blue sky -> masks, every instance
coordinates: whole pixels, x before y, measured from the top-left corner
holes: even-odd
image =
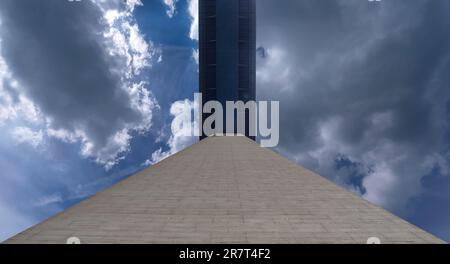
[[[53,215],[167,156],[175,153],[197,140],[178,136],[171,108],[186,100],[191,100],[198,89],[198,69],[196,61],[196,0],[151,0],[123,2],[119,0],[71,2],[53,0],[29,1],[1,0],[0,5],[0,169],[0,241],[5,239]],[[288,1],[258,0],[257,40],[260,53],[257,60],[257,95],[259,99],[280,101],[281,110],[280,145],[273,150],[287,157],[450,242],[450,180],[449,176],[450,110],[450,38],[449,3],[444,0],[384,1],[377,3],[353,0],[319,1],[308,0]]]

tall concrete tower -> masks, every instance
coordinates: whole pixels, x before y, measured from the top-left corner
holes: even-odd
[[[256,7],[255,0],[199,0],[199,63],[200,92],[203,94],[202,102],[205,103],[212,100],[218,101],[225,105],[225,101],[241,101],[246,102],[250,100],[255,100],[255,96],[256,71],[255,67],[256,45]],[[246,120],[246,135],[249,136],[248,114]],[[204,121],[209,115],[205,114],[201,117]],[[224,131],[227,127],[224,123]],[[205,134],[201,138],[205,138]]]

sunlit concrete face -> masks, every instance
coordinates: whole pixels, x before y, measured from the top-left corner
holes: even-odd
[[[256,99],[256,91],[255,87],[256,79],[256,0],[199,0],[199,65],[200,91],[203,95],[203,103],[214,100],[219,102],[225,105],[225,101],[240,101],[247,102]],[[202,119],[205,120],[209,114],[204,114]],[[245,125],[248,129],[248,117]],[[246,131],[247,136],[254,138]],[[226,124],[222,127],[226,130]]]
[[[258,145],[245,137],[211,137],[131,177],[62,213],[10,239],[6,243],[65,243],[69,237],[78,237],[82,243],[366,243],[370,237],[376,237],[383,243],[442,243],[442,241],[393,215],[344,190],[325,179]]]

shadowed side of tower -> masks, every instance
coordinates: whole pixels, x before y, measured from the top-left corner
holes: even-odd
[[[209,101],[219,101],[224,107],[226,101],[241,101],[246,102],[255,100],[256,95],[256,0],[199,0],[199,75],[200,91],[203,95],[202,100],[204,104]],[[252,138],[249,133],[249,113],[247,112],[245,125],[246,129],[245,133],[248,137]],[[204,121],[209,115],[204,113],[201,120]],[[201,139],[206,138],[206,135],[202,134]],[[226,124],[224,123],[224,132],[226,132]]]
[[[64,243],[68,237],[79,237],[82,243],[365,243],[369,237],[378,237],[382,243],[444,243],[435,237],[376,206],[335,185],[327,180],[299,166],[271,151],[260,147],[254,142],[245,137],[210,137],[123,181],[109,189],[10,239],[6,243]]]

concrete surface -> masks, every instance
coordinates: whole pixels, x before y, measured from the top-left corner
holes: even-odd
[[[243,137],[211,137],[121,182],[109,189],[10,239],[5,243],[65,243],[69,237],[78,237],[82,243],[365,243],[369,237],[378,237],[382,243],[443,243],[443,241],[360,198],[269,150],[261,148],[255,143]]]

